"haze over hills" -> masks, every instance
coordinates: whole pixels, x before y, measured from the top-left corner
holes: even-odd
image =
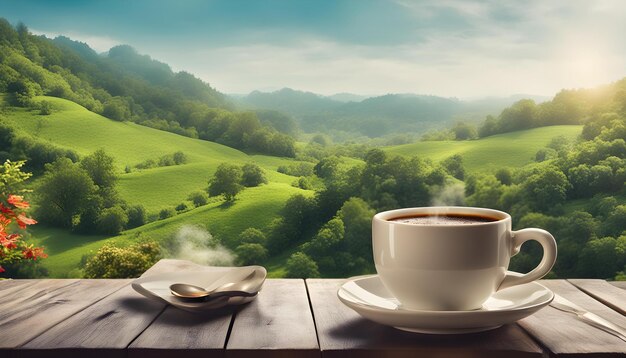
[[[346,93],[327,96],[286,88],[272,92],[253,91],[249,95],[232,97],[240,108],[255,109],[269,109],[284,112],[294,117],[305,132],[325,132],[342,131],[358,136],[378,137],[391,134],[412,132],[418,134],[423,134],[429,130],[447,127],[457,121],[475,122],[483,119],[489,114],[496,115],[515,102],[523,98],[529,98],[541,103],[549,98],[541,96],[521,95],[464,100],[429,95],[407,94],[389,94],[370,97]]]

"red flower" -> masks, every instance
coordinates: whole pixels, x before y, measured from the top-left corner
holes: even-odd
[[[27,225],[37,224],[37,221],[31,218],[26,217],[25,214],[22,213],[21,212],[17,218],[17,222],[20,228],[25,229]]]
[[[30,246],[26,247],[23,251],[24,258],[36,260],[38,258],[46,258],[47,256],[48,255],[43,252],[44,249],[40,247],[35,247],[33,247],[32,243]]]
[[[1,212],[7,216],[15,216],[14,212],[9,208],[5,206],[0,202],[0,212]]]
[[[1,265],[0,268],[0,273],[4,272],[5,271],[4,267],[3,269]]]
[[[8,249],[13,249],[17,248],[17,243],[20,239],[20,235],[16,234],[7,235],[5,234],[0,234],[0,245],[1,245]]]
[[[7,202],[18,208],[20,208],[24,209],[29,208],[29,203],[24,201],[23,200],[23,196],[9,195]]]

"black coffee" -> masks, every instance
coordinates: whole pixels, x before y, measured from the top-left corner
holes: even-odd
[[[473,215],[449,214],[443,215],[430,215],[410,216],[393,218],[388,220],[388,221],[419,225],[468,225],[484,223],[498,221],[499,219],[493,217]]]

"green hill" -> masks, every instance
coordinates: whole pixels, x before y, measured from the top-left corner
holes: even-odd
[[[44,116],[33,110],[11,107],[0,118],[21,132],[52,143],[57,146],[73,150],[83,156],[103,147],[114,158],[119,174],[118,190],[122,198],[131,204],[143,204],[149,213],[155,214],[162,208],[175,206],[184,201],[191,192],[205,189],[209,179],[219,164],[223,162],[242,164],[253,161],[265,170],[269,184],[246,189],[239,195],[234,205],[227,207],[220,201],[180,214],[172,218],[151,223],[140,228],[130,230],[115,238],[96,236],[73,235],[63,230],[40,227],[33,228],[35,242],[45,245],[50,257],[43,262],[53,277],[63,277],[78,266],[81,256],[111,240],[121,243],[130,242],[137,232],[142,231],[149,237],[158,241],[165,240],[185,224],[195,224],[206,226],[212,234],[225,242],[232,242],[238,233],[249,227],[262,228],[275,218],[289,196],[298,193],[312,194],[312,192],[295,188],[290,185],[294,178],[275,171],[278,165],[292,163],[291,159],[263,156],[250,156],[240,151],[215,143],[186,137],[126,122],[119,122],[107,119],[67,100],[50,97],[37,97],[36,101],[44,99],[52,103],[52,115]],[[148,159],[158,160],[161,156],[181,151],[188,157],[187,164],[140,170],[134,169],[128,174],[123,169],[128,165],[133,166]]]
[[[477,140],[465,141],[426,141],[396,146],[386,147],[385,150],[392,154],[430,158],[435,161],[441,161],[454,154],[462,154],[463,162],[467,170],[471,172],[486,171],[494,171],[503,167],[517,168],[532,162],[537,151],[547,145],[553,137],[563,135],[573,141],[582,131],[582,125],[562,125],[545,127],[496,135]]]

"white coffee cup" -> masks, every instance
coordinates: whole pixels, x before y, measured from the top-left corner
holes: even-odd
[[[548,273],[556,261],[557,249],[555,240],[551,234],[544,230],[534,228],[512,231],[510,214],[490,209],[466,207],[424,207],[393,210],[378,213],[373,217],[372,224],[373,253],[376,269],[384,285],[400,302],[403,308],[419,310],[445,311],[478,309],[496,291],[509,287],[530,282],[539,279]],[[510,258],[519,252],[522,244],[529,240],[537,240],[543,246],[543,258],[537,267],[523,276],[507,274]],[[394,219],[421,216],[438,216],[486,217],[494,221],[465,224],[418,224],[389,221]]]

